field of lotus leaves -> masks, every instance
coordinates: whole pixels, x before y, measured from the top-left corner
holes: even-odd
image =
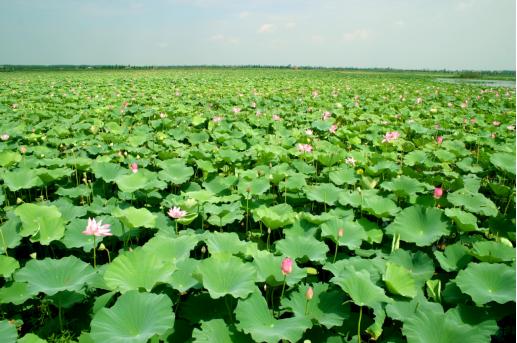
[[[264,69],[182,69],[153,71],[0,72],[0,342],[296,342],[507,342],[515,340],[515,89],[437,83],[425,75]]]

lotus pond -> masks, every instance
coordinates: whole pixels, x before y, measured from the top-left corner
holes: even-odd
[[[439,83],[421,75],[261,69],[182,69],[153,71],[0,72],[0,342],[7,342],[356,342],[507,342],[515,339],[515,90]]]

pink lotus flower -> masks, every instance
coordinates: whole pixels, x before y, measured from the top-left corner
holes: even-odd
[[[440,199],[443,195],[443,189],[441,187],[437,187],[434,189],[434,193],[433,195],[435,199]]]
[[[477,121],[477,119],[475,118],[471,118],[470,120],[471,124],[475,124]]]
[[[10,136],[6,133],[5,133],[1,135],[0,138],[2,141],[6,141],[8,140]]]
[[[319,96],[319,92],[317,90],[313,90],[312,92],[312,96],[314,97],[318,97]]]
[[[422,99],[421,97],[418,97],[415,102],[417,103],[415,104],[421,104],[423,100]]]
[[[443,141],[443,136],[439,136],[436,138],[437,144],[441,145]]]
[[[336,134],[337,128],[338,128],[336,124],[334,124],[329,128],[329,132],[334,134],[335,132]]]
[[[241,112],[241,109],[239,107],[235,107],[231,110],[235,113],[237,113]]]
[[[313,131],[310,129],[306,129],[305,133],[307,134],[305,135],[312,136],[313,135]]]
[[[168,214],[171,218],[178,219],[182,218],[182,217],[186,216],[187,212],[178,207],[174,207],[170,209],[169,208]]]
[[[449,108],[453,107],[453,104],[450,102],[449,101],[447,105]]]
[[[495,139],[496,137],[496,133],[492,133],[491,136],[492,139]]]
[[[252,102],[251,105],[252,108],[256,108],[256,102]]]
[[[322,115],[322,119],[324,120],[328,120],[331,116],[331,113],[329,111],[325,111]]]
[[[275,114],[272,115],[272,120],[276,121],[280,121],[281,119],[281,117],[279,115]]]
[[[393,141],[399,138],[400,137],[400,133],[398,131],[394,131],[392,132],[387,132],[385,135],[383,140],[382,141],[383,143],[388,142],[388,143]]]
[[[312,151],[312,146],[309,144],[298,144],[297,147],[300,152],[305,153],[303,152],[311,153]]]
[[[349,156],[351,157],[347,157],[345,160],[345,164],[346,163],[350,165],[355,166],[356,162],[356,161],[353,157]]]
[[[19,106],[15,103],[13,103],[11,107],[13,108],[11,109],[15,109]]]
[[[493,121],[492,124],[497,127],[500,126],[501,122],[497,121]]]
[[[25,146],[21,146],[20,148],[20,152],[23,154],[25,154],[27,152],[27,148]]]
[[[259,110],[256,111],[256,116],[259,117],[262,115],[262,112]]]
[[[218,123],[222,121],[223,119],[223,117],[221,116],[215,116],[215,118],[214,116],[212,120],[214,123]]]
[[[175,94],[177,97],[181,96],[181,93],[178,89],[175,93]]]
[[[292,271],[293,260],[292,259],[287,257],[282,260],[281,266],[281,270],[284,276],[285,276],[291,273]]]
[[[163,119],[167,118],[167,114],[163,112],[160,113],[160,118]]]
[[[344,235],[344,230],[343,228],[339,228],[338,233],[338,237],[343,237]]]
[[[508,125],[507,127],[507,131],[508,130],[512,131],[516,128],[512,125]]]
[[[86,235],[92,235],[100,237],[108,236],[112,236],[112,234],[110,231],[110,224],[102,224],[102,220],[101,220],[97,223],[95,219],[88,218],[88,223],[86,228],[82,233]]]
[[[305,295],[305,296],[307,300],[311,300],[313,298],[314,294],[313,288],[311,287],[309,287],[306,292]]]
[[[138,171],[138,167],[137,163],[133,162],[132,164],[131,162],[130,168],[133,173],[137,173]]]
[[[466,99],[465,102],[461,103],[460,107],[463,109],[467,108],[468,104],[468,102]]]

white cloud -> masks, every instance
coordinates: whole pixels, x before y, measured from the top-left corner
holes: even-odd
[[[210,37],[210,40],[216,42],[226,44],[235,44],[239,43],[239,39],[235,37],[232,37],[226,36],[222,34],[217,34]]]
[[[398,27],[402,28],[406,26],[406,22],[402,20],[396,20],[394,24]]]
[[[286,22],[284,25],[286,29],[294,29],[296,26],[297,25],[296,22]]]
[[[258,33],[268,33],[273,32],[273,31],[275,27],[273,24],[266,23],[266,24],[261,25],[259,29],[258,28]]]
[[[160,48],[167,48],[169,45],[169,43],[165,42],[158,42],[156,45]]]
[[[309,39],[312,43],[319,44],[323,43],[325,39],[324,38],[323,36],[316,34],[314,34],[310,36]]]
[[[349,32],[343,33],[343,37],[346,42],[367,40],[371,35],[370,31],[365,29],[356,29],[356,30]]]
[[[243,19],[248,17],[252,14],[251,13],[247,11],[243,11],[239,13],[239,18]]]

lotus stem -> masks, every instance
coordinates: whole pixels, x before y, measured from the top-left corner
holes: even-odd
[[[2,228],[0,228],[0,237],[1,237],[4,250],[4,252],[7,257],[9,256],[7,250],[7,245],[4,237]]]
[[[339,245],[337,241],[336,240],[334,255],[333,259],[333,263],[335,263],[337,256]]]
[[[282,299],[284,294],[286,283],[286,279],[287,275],[284,275],[283,286],[282,285],[282,290],[281,294],[280,299]]]
[[[96,268],[96,239],[94,234],[93,236],[93,254],[94,268]]]
[[[361,343],[361,328],[362,312],[362,306],[360,306],[359,314],[357,334],[358,343]]]

